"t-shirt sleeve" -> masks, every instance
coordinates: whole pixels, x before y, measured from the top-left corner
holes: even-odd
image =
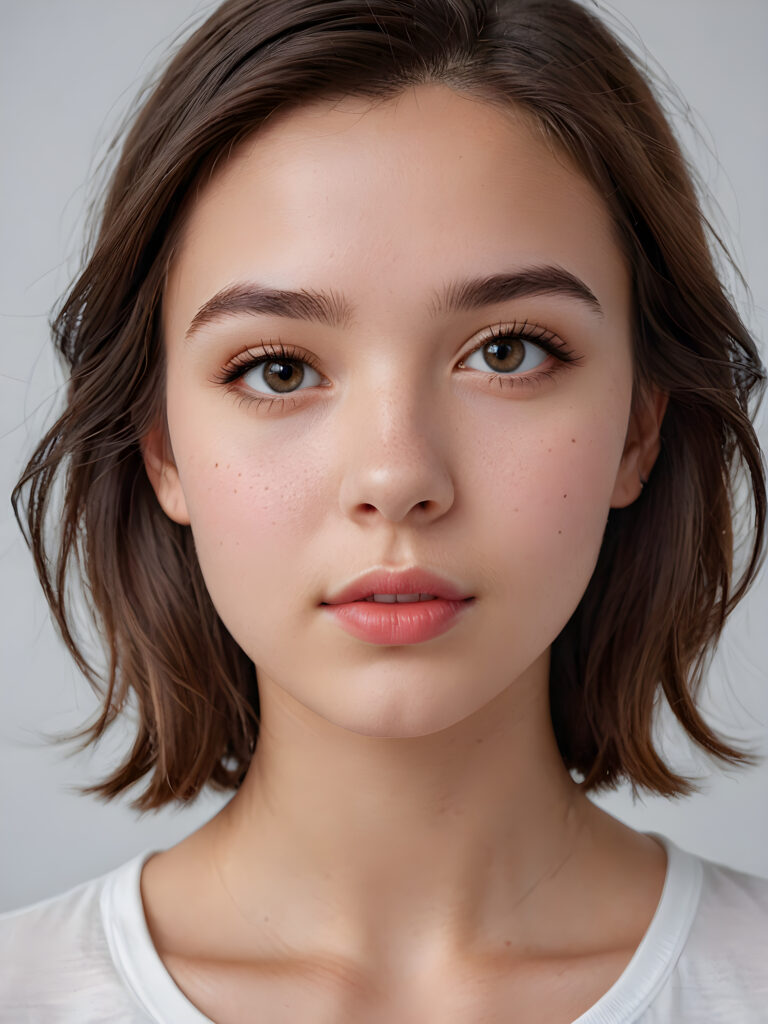
[[[703,860],[704,874],[699,906],[686,943],[672,975],[648,1017],[648,1024],[694,1021],[698,1024],[768,1024],[768,880]]]
[[[133,1001],[116,974],[102,925],[99,906],[101,878],[78,886],[66,893],[15,911],[0,914],[0,1024],[88,1024],[109,1021],[118,1024],[143,1024],[147,1019]]]

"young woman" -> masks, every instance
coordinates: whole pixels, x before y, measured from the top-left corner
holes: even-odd
[[[139,710],[135,743],[124,763],[91,790],[109,798],[146,781],[134,805],[145,810],[192,799],[207,784],[236,791],[219,815],[172,849],[147,852],[107,875],[0,920],[2,1020],[147,1022],[533,1022],[537,1024],[765,1021],[768,989],[768,882],[687,854],[662,835],[638,833],[597,808],[587,794],[622,780],[669,797],[692,789],[655,751],[650,727],[661,694],[700,747],[732,764],[751,760],[712,731],[694,701],[706,656],[762,562],[766,497],[763,461],[749,415],[766,377],[754,344],[717,278],[701,213],[680,151],[646,81],[604,26],[573,0],[227,0],[179,51],[135,118],[109,189],[94,250],[55,322],[57,343],[72,370],[66,408],[34,454],[14,494],[49,602],[77,662],[96,686],[99,680],[74,631],[66,584],[79,562],[109,657],[102,717],[81,735],[95,741],[130,702]],[[737,469],[744,468],[753,510],[750,557],[738,580],[732,570]],[[63,509],[52,500],[63,475]]]

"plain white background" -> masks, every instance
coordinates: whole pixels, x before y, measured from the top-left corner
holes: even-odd
[[[143,849],[167,847],[199,826],[228,798],[205,794],[194,806],[138,817],[124,799],[109,804],[75,794],[74,787],[97,779],[129,745],[130,733],[122,726],[99,748],[74,756],[39,739],[39,730],[58,732],[83,724],[97,705],[53,628],[28,554],[10,510],[9,494],[26,457],[56,408],[62,382],[48,337],[47,316],[77,270],[86,202],[93,194],[91,178],[124,112],[177,33],[198,23],[213,4],[188,0],[25,0],[0,2],[0,91],[2,251],[0,281],[0,895],[0,910],[41,899],[118,865]],[[637,46],[638,37],[687,101],[702,137],[698,139],[680,122],[682,138],[717,203],[708,212],[729,243],[751,287],[753,297],[734,291],[742,314],[760,340],[764,361],[768,302],[768,204],[765,185],[768,145],[764,106],[768,88],[768,3],[758,0],[617,0],[599,5]],[[661,831],[697,854],[768,877],[768,569],[757,584],[730,621],[701,698],[710,722],[734,739],[750,741],[767,759],[758,769],[724,772],[695,752],[666,714],[659,725],[663,748],[674,767],[701,776],[703,793],[679,802],[649,797],[633,804],[628,788],[594,799],[636,829]],[[768,438],[765,410],[757,425],[764,449]]]

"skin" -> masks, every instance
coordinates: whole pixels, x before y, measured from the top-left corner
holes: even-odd
[[[143,442],[146,468],[165,513],[192,528],[204,578],[224,623],[258,668],[262,731],[244,784],[224,810],[198,832],[147,862],[141,889],[153,941],[178,984],[203,1011],[233,1020],[257,999],[282,1021],[304,1007],[316,1019],[446,1019],[527,1007],[538,1024],[573,1019],[609,988],[633,954],[658,904],[667,860],[661,846],[595,808],[572,780],[557,751],[548,705],[549,647],[581,599],[597,560],[609,510],[636,500],[656,458],[666,398],[655,392],[632,409],[630,278],[607,209],[589,183],[517,114],[431,84],[374,105],[359,97],[315,104],[277,119],[218,168],[196,198],[168,276],[163,312],[167,365],[167,441],[159,425]],[[376,647],[345,634],[317,605],[366,569],[416,565],[447,575],[476,600],[452,630],[424,644]],[[343,293],[356,311],[342,327],[262,315],[227,316],[184,338],[196,311],[222,287],[246,281]],[[431,293],[446,281],[544,264],[560,265],[585,282],[602,305],[602,317],[574,297],[539,294],[433,319]],[[493,326],[527,322],[554,332],[579,359],[567,365],[528,343],[535,370],[557,370],[533,385],[499,388],[480,352],[459,368]],[[259,370],[227,386],[214,379],[235,356],[277,339],[313,357],[318,367],[282,407],[243,401],[250,388],[275,395]]]

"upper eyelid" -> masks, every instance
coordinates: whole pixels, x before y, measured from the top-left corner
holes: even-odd
[[[485,330],[490,333],[484,333],[478,341],[461,358],[460,362],[495,338],[507,335],[516,336],[547,351],[554,349],[561,353],[564,358],[572,358],[574,355],[564,341],[554,332],[542,325],[532,324],[526,320],[521,324],[516,322],[510,325],[506,323],[496,324]]]
[[[518,380],[518,387],[532,386],[557,373],[582,363],[583,356],[577,354],[554,332],[538,324],[532,324],[526,320],[523,324],[502,322],[486,328],[475,339],[473,347],[464,352],[457,364],[463,372],[480,373],[491,381],[504,380],[507,387],[513,387]],[[270,358],[305,363],[323,378],[323,382],[301,391],[327,387],[330,383],[321,370],[318,357],[278,338],[261,342],[258,352],[249,348],[238,353],[216,374],[209,378],[212,383],[224,385],[243,400],[271,407],[276,401],[283,408],[286,402],[295,402],[296,392],[267,394],[248,387],[239,387],[238,382],[251,370],[264,365]],[[537,367],[532,371],[520,374],[501,374],[490,372],[486,375],[475,369],[462,366],[463,362],[490,341],[505,336],[517,336],[533,344],[556,361],[558,367],[548,370]]]
[[[488,342],[500,335],[507,334],[519,335],[522,339],[545,349],[550,346],[569,355],[568,347],[556,333],[542,325],[525,320],[521,323],[517,321],[510,322],[500,321],[483,329],[479,338],[475,335],[473,347],[467,350],[459,359],[460,363]],[[320,374],[319,361],[316,356],[290,343],[278,339],[265,340],[258,348],[247,348],[232,358],[225,366],[225,370],[239,368],[245,371],[254,365],[270,358],[283,358],[306,363]],[[279,349],[285,350],[286,354],[281,353]],[[268,351],[272,345],[274,352]]]

